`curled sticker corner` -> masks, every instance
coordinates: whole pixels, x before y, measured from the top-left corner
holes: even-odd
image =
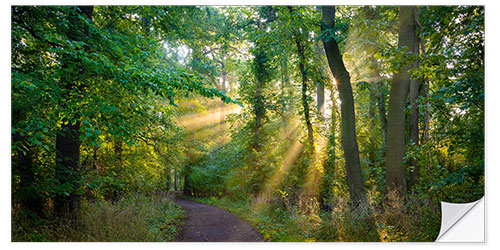
[[[435,242],[485,242],[485,228],[484,205],[484,196],[480,199],[470,203],[455,203],[441,202],[441,225],[440,232]]]

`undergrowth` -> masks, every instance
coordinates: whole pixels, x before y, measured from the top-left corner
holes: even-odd
[[[186,197],[194,200],[216,206],[236,214],[241,218],[252,223],[267,240],[281,242],[302,242],[319,241],[334,242],[341,241],[345,242],[402,241],[410,241],[414,242],[425,241],[434,241],[439,231],[440,219],[439,210],[431,204],[425,204],[411,199],[405,204],[389,204],[385,209],[371,205],[371,216],[358,216],[349,210],[347,204],[337,204],[331,212],[322,211],[317,207],[310,208],[305,212],[297,207],[285,207],[277,202],[273,202],[260,209],[253,209],[251,199],[241,200],[232,200],[226,197]]]
[[[115,202],[105,201],[100,201],[84,204],[81,211],[80,221],[75,224],[62,219],[28,219],[23,216],[17,216],[12,218],[12,241],[51,241],[104,242],[126,242],[171,241],[175,239],[183,213],[182,209],[174,203],[172,199],[164,195],[147,196],[134,194]]]

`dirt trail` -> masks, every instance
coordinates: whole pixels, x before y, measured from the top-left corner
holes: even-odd
[[[263,241],[263,237],[248,223],[239,219],[236,215],[223,210],[216,207],[189,200],[185,200],[180,198],[176,198],[175,202],[184,208],[185,212],[185,219],[184,224],[177,237],[176,241],[183,242],[254,242]]]

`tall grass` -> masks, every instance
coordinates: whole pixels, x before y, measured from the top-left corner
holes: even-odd
[[[328,212],[320,210],[317,206],[312,207],[305,211],[296,206],[283,206],[276,201],[268,204],[262,209],[251,209],[251,198],[244,200],[232,200],[224,197],[218,198],[212,197],[210,198],[195,198],[195,200],[214,205],[232,212],[252,223],[267,240],[272,241],[323,241],[334,242],[339,241],[348,242],[359,241],[363,242],[384,241],[434,241],[439,231],[440,225],[440,217],[439,208],[433,204],[420,201],[410,197],[406,202],[395,201],[383,207],[379,204],[369,204],[370,213],[353,212],[345,201],[339,199],[332,206],[332,211]]]
[[[29,220],[21,218],[13,218],[12,223],[12,241],[47,241],[96,242],[133,242],[156,241],[174,241],[180,221],[183,215],[182,209],[172,201],[172,199],[163,195],[151,196],[140,195],[136,194],[122,199],[117,202],[113,203],[109,201],[101,201],[85,204],[82,208],[80,219],[77,223],[70,223],[64,219],[47,220],[49,219]]]

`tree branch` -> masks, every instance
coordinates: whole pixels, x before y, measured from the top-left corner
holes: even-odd
[[[12,17],[12,21],[13,21],[21,25],[27,31],[35,38],[39,40],[44,41],[53,46],[56,47],[62,48],[63,47],[62,45],[48,40],[43,38],[36,33],[32,28],[27,25],[22,21],[14,17]]]

